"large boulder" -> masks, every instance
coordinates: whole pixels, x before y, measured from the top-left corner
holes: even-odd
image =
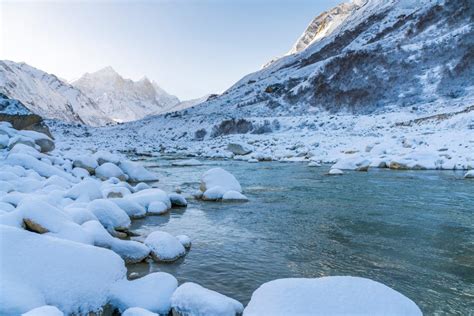
[[[262,285],[253,293],[250,301],[244,311],[244,316],[270,315],[274,316],[293,315],[323,315],[327,316],[346,315],[392,315],[421,316],[422,312],[414,302],[400,293],[381,283],[365,278],[345,276],[334,276],[336,277],[308,278],[298,278],[280,279],[268,282]]]
[[[204,192],[214,187],[220,187],[226,192],[232,190],[232,191],[243,192],[239,182],[237,180],[232,174],[227,171],[219,167],[211,169],[204,173],[201,177],[201,181],[200,188],[202,192]]]

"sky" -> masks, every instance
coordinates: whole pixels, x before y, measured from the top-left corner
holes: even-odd
[[[273,57],[284,55],[291,47],[315,16],[341,2],[343,0],[195,0],[155,1],[57,1],[18,1],[0,0],[0,58],[26,63],[67,80],[78,79],[83,73],[96,71],[109,65],[124,77],[137,80],[145,76],[155,81],[165,90],[183,100],[197,98],[210,93],[221,93],[245,75],[258,70]]]

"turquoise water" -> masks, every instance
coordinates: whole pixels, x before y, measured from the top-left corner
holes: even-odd
[[[426,315],[447,314],[469,315],[474,309],[474,181],[462,179],[462,173],[442,171],[405,171],[371,170],[367,172],[349,172],[342,176],[326,176],[327,167],[309,168],[306,164],[273,162],[253,164],[234,161],[207,161],[205,166],[191,167],[171,167],[168,160],[144,161],[160,175],[159,187],[172,192],[178,185],[186,194],[198,189],[200,175],[211,167],[221,166],[237,177],[250,201],[246,203],[221,203],[190,200],[187,209],[174,209],[167,216],[155,216],[135,221],[132,228],[144,235],[153,230],[159,229],[175,234],[188,234],[193,240],[192,249],[184,259],[172,264],[143,263],[130,266],[128,270],[144,274],[155,271],[164,271],[173,274],[181,282],[192,281],[232,297],[246,304],[254,290],[263,283],[277,278],[292,277],[316,277],[332,275],[350,275],[370,278],[388,285],[415,301]]]

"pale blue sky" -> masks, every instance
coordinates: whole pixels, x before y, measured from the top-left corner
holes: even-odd
[[[182,99],[196,98],[208,93],[220,93],[245,75],[258,69],[273,57],[285,54],[315,16],[341,2],[343,0],[241,0],[225,1],[221,0],[167,1],[19,1],[8,2],[0,0],[0,58],[24,62],[68,80],[77,78],[85,72],[91,72],[110,65],[126,78],[139,79],[145,75],[156,81],[166,90]]]

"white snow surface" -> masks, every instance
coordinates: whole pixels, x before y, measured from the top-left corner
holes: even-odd
[[[274,316],[293,315],[305,316],[316,315],[332,316],[341,315],[406,315],[421,316],[422,312],[415,303],[408,298],[394,290],[382,284],[372,280],[358,277],[341,276],[310,279],[298,278],[280,279],[268,282],[262,285],[253,293],[250,301],[244,311],[243,316],[251,316],[270,315]]]

